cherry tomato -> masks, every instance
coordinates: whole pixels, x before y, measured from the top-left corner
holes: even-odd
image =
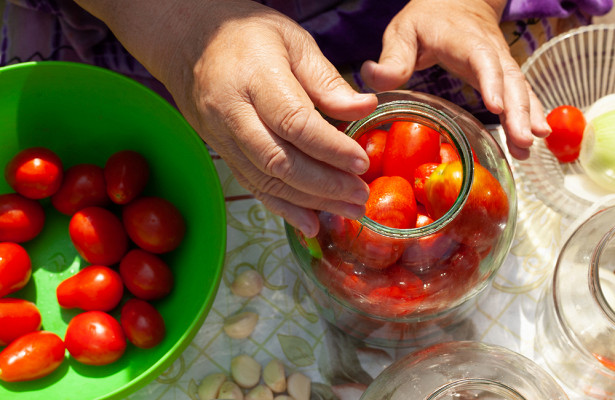
[[[18,244],[11,242],[0,242],[0,298],[12,293],[22,288],[29,282],[32,273],[30,257],[24,248]]]
[[[455,161],[460,159],[459,155],[458,155],[456,150],[450,143],[444,142],[442,142],[440,148],[440,162],[443,163]]]
[[[81,363],[89,365],[106,365],[114,362],[121,358],[125,351],[127,345],[125,336],[119,322],[111,316],[105,312],[99,311],[87,311],[73,317],[68,325],[65,336],[65,345],[71,356]]]
[[[380,129],[371,129],[358,138],[357,141],[367,153],[370,164],[368,170],[363,174],[359,176],[367,183],[371,182],[382,175],[382,170],[383,154],[387,138],[388,132]]]
[[[140,249],[133,249],[126,254],[121,261],[119,267],[119,271],[126,288],[136,297],[146,300],[153,300],[162,298],[168,295],[172,290],[174,283],[173,273],[166,263],[158,256]]]
[[[60,212],[67,215],[71,215],[83,208],[90,206],[105,206],[111,203],[107,194],[103,168],[93,164],[79,164],[66,169],[63,181],[59,189],[51,198],[52,205]]]
[[[375,315],[394,318],[407,315],[413,312],[419,307],[424,296],[423,289],[423,281],[416,274],[405,268],[395,264],[388,268],[385,273],[388,279],[387,284],[373,289],[368,293],[363,309],[368,312]]]
[[[412,185],[405,179],[399,176],[382,176],[369,184],[370,194],[366,204],[366,217],[391,228],[404,229],[414,228],[416,224],[417,206]]]
[[[61,365],[65,358],[65,347],[60,337],[53,333],[46,331],[36,331],[24,335],[11,342],[0,354],[0,380],[7,382],[29,381],[41,378],[53,372]]]
[[[508,218],[509,205],[506,193],[495,177],[486,169],[479,164],[474,163],[474,179],[467,199],[461,211],[453,221],[446,226],[447,230],[456,241],[478,248],[483,248],[491,245],[498,237]],[[463,176],[462,166],[460,160],[451,163],[441,164],[432,174],[425,187],[428,201],[427,205],[430,215],[435,219],[442,217],[452,206],[459,195]]]
[[[18,243],[26,242],[36,237],[43,230],[45,219],[45,214],[43,208],[39,202],[16,193],[11,193],[0,195],[0,242],[5,241],[10,241]]]
[[[63,176],[63,167],[61,159],[52,150],[42,147],[32,147],[20,151],[10,160],[5,169],[5,178],[8,184],[18,193],[28,198],[35,199],[42,199],[53,195],[59,188],[61,184]]]
[[[415,197],[418,202],[426,206],[427,200],[425,190],[425,185],[430,176],[435,170],[439,165],[438,163],[426,163],[418,166],[415,170],[413,184],[413,188]]]
[[[166,334],[165,322],[162,316],[153,305],[143,300],[134,298],[127,301],[122,307],[120,321],[125,334],[128,340],[137,347],[142,348],[152,348],[159,344],[164,338]]]
[[[178,209],[168,200],[158,197],[141,197],[136,199],[124,206],[122,215],[124,226],[128,235],[136,245],[145,250],[157,254],[165,253],[173,250],[179,246],[183,239],[186,228],[184,218]]]
[[[128,150],[124,150],[113,154],[108,159],[104,168],[104,174],[106,182],[106,190],[109,197],[114,203],[121,204],[126,204],[141,194],[146,185],[149,178],[149,165],[145,157],[136,151]]]
[[[397,121],[391,124],[383,155],[383,175],[392,176],[396,175],[406,178],[409,182],[413,181],[415,168],[422,164],[431,162],[440,163],[440,134],[436,131],[424,125],[415,122]]]
[[[27,300],[15,298],[4,298],[0,300],[0,331],[0,346],[5,346],[24,334],[36,331],[41,328],[41,315],[35,304]]]
[[[64,308],[79,308],[83,310],[88,310],[109,311],[116,307],[121,300],[123,293],[123,283],[119,274],[109,267],[100,265],[91,265],[81,270],[72,276],[62,281],[56,288],[56,293],[59,305]]]
[[[546,146],[561,163],[573,162],[578,158],[586,122],[585,118],[581,110],[571,105],[563,105],[555,108],[548,114],[546,119],[552,131],[550,135],[545,138]]]
[[[75,213],[71,218],[69,225],[69,234],[72,242],[79,253],[86,261],[92,264],[104,265],[108,266],[119,262],[128,249],[128,237],[119,218],[109,210],[99,207],[87,207]]]

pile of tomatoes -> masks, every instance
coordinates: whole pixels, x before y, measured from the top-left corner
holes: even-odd
[[[86,163],[64,168],[62,161],[52,150],[41,147],[31,147],[16,153],[5,167],[5,179],[14,192],[0,195],[0,346],[6,346],[0,353],[0,381],[12,382],[37,379],[52,373],[65,359],[66,350],[77,362],[89,365],[107,365],[121,358],[129,342],[140,348],[150,348],[159,344],[165,336],[165,322],[153,302],[168,296],[174,285],[173,273],[162,256],[176,249],[183,240],[186,229],[185,220],[174,204],[161,197],[143,195],[150,173],[148,161],[140,153],[130,150],[119,151],[108,158],[104,166]],[[40,234],[45,224],[46,210],[44,204],[69,217],[68,235],[78,253],[88,265],[57,285],[56,295],[59,308],[81,310],[69,322],[63,339],[53,332],[41,330],[42,316],[34,303],[18,297],[18,291],[31,280],[33,264],[24,244]],[[119,321],[109,313],[113,310],[121,311]]]
[[[428,315],[440,312],[461,302],[488,274],[480,272],[479,264],[492,250],[507,223],[509,211],[508,197],[498,180],[484,167],[473,153],[474,179],[464,206],[453,220],[441,228],[426,234],[413,237],[389,235],[370,228],[357,221],[324,212],[320,214],[321,230],[316,238],[321,255],[312,262],[314,274],[330,293],[359,310],[379,317],[396,318],[419,314]],[[446,214],[456,202],[462,186],[463,167],[456,149],[437,131],[420,123],[411,121],[396,121],[367,131],[357,140],[370,157],[370,169],[361,177],[369,184],[370,196],[366,204],[366,217],[384,226],[401,230],[426,227]]]

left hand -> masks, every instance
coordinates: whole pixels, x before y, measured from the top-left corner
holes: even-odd
[[[546,137],[550,132],[542,106],[525,79],[518,64],[513,58],[499,25],[501,15],[506,4],[505,0],[412,0],[391,21],[383,35],[383,49],[378,62],[368,61],[363,64],[361,73],[366,83],[377,91],[392,90],[404,84],[415,70],[421,70],[437,64],[463,79],[479,91],[488,110],[498,115],[507,137],[507,145],[512,156],[518,159],[528,158],[534,137]]]

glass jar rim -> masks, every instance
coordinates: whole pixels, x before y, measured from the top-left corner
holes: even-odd
[[[365,216],[358,220],[362,225],[384,236],[399,238],[416,238],[435,233],[443,228],[455,219],[465,204],[474,179],[474,166],[473,155],[470,143],[459,125],[447,114],[423,102],[412,100],[399,99],[387,101],[386,96],[397,93],[412,93],[408,91],[390,91],[376,94],[380,102],[373,113],[366,117],[352,122],[345,129],[344,133],[352,138],[357,138],[369,130],[378,126],[395,121],[409,120],[413,116],[427,123],[428,126],[449,138],[453,147],[457,150],[461,162],[463,175],[459,194],[451,208],[441,217],[432,223],[418,228],[402,229],[392,228],[381,224]]]
[[[489,379],[473,378],[466,378],[447,383],[439,388],[429,396],[426,400],[437,400],[441,399],[443,395],[450,395],[452,391],[465,390],[482,390],[491,394],[502,396],[502,399],[511,400],[526,400],[526,397],[513,388],[501,382]]]
[[[590,280],[589,278],[590,291],[598,304],[600,309],[607,318],[615,325],[615,312],[612,307],[614,306],[608,303],[600,282],[600,263],[604,252],[611,241],[615,239],[615,225],[609,231],[605,233],[591,254],[590,265]]]

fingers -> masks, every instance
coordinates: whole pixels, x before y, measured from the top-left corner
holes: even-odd
[[[237,180],[241,185],[250,191],[270,210],[283,218],[291,225],[299,229],[308,237],[314,237],[319,231],[319,221],[314,210],[325,210],[352,219],[359,219],[365,214],[365,205],[352,204],[338,200],[332,200],[303,192],[289,187],[279,180],[262,174],[257,169],[246,169],[244,163],[249,161],[233,158],[233,162],[228,164]],[[271,182],[266,187],[276,186],[282,189],[280,193],[282,197],[275,196],[276,191],[263,191],[254,186],[254,182],[264,182]]]
[[[362,66],[360,71],[362,78],[366,84],[378,91],[393,90],[404,84],[410,77],[414,70],[417,55],[418,47],[416,35],[413,29],[410,25],[405,26],[401,32],[397,24],[392,23],[387,28],[383,36],[383,48],[378,63],[370,60],[366,61]]]

